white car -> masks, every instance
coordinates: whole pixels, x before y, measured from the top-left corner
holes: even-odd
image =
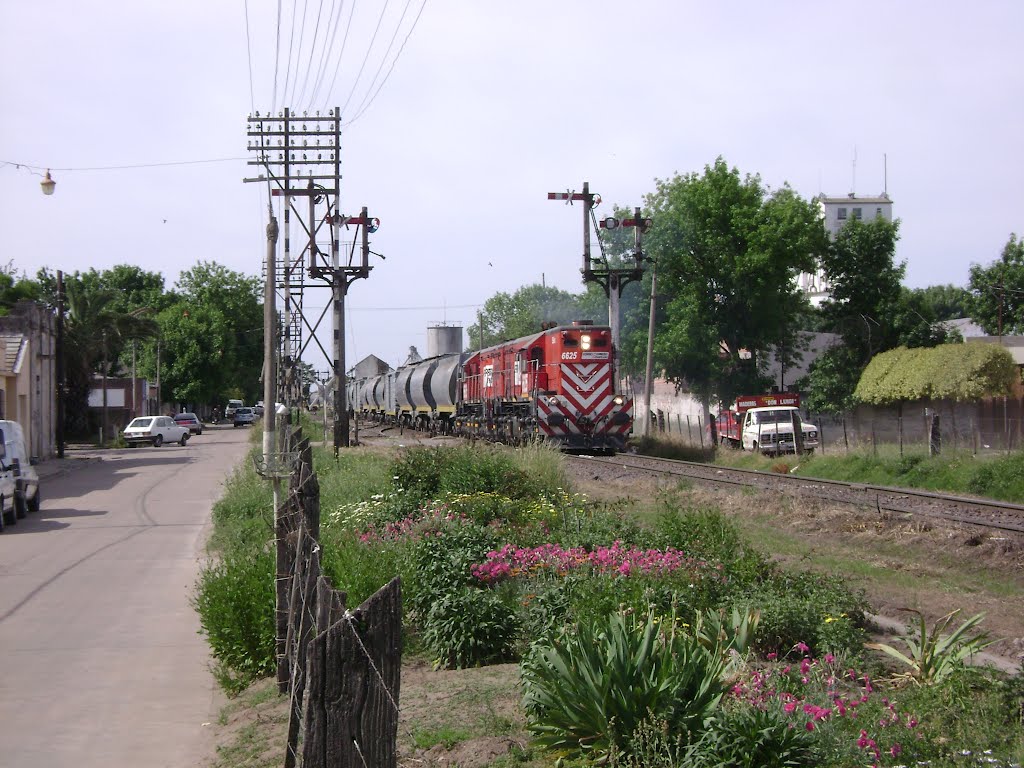
[[[236,427],[248,425],[252,425],[255,420],[255,415],[252,408],[248,407],[238,407],[233,416],[233,426]]]
[[[148,416],[133,419],[124,430],[123,435],[125,442],[133,448],[141,444],[149,444],[159,448],[164,442],[178,442],[182,447],[186,445],[190,435],[190,429],[176,424],[172,418],[165,416]]]
[[[6,525],[14,525],[18,520],[16,497],[18,488],[10,458],[6,452],[6,433],[0,439],[0,531],[3,531]]]

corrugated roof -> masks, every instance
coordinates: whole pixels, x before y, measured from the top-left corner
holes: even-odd
[[[19,374],[24,356],[24,351],[27,346],[24,334],[18,333],[0,333],[0,374]]]

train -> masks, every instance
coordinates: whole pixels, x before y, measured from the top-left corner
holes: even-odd
[[[445,326],[428,329],[428,355],[422,359],[415,355],[395,370],[372,358],[376,365],[358,365],[347,382],[346,396],[350,413],[366,421],[397,425],[436,434],[470,437],[517,445],[537,441],[552,444],[566,452],[611,454],[623,450],[633,427],[633,401],[618,390],[611,328],[583,320],[566,325],[549,324],[534,334],[471,352],[461,351],[462,328]]]

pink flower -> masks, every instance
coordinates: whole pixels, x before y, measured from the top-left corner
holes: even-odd
[[[901,747],[899,743],[895,743],[889,750],[890,754],[894,757],[897,757],[902,751]]]
[[[810,647],[801,641],[796,644],[795,648],[802,653],[807,653]]]
[[[808,731],[813,731],[815,730],[815,726],[813,722],[807,722],[804,728]]]
[[[785,704],[783,708],[786,713],[792,713],[796,709],[797,703],[795,702],[791,702]]]

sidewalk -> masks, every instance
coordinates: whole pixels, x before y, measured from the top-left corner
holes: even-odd
[[[70,445],[65,447],[65,455],[63,459],[53,457],[39,461],[34,467],[38,476],[41,480],[59,475],[66,474],[85,465],[85,464],[102,460],[102,451],[94,446],[82,444],[84,445]]]

